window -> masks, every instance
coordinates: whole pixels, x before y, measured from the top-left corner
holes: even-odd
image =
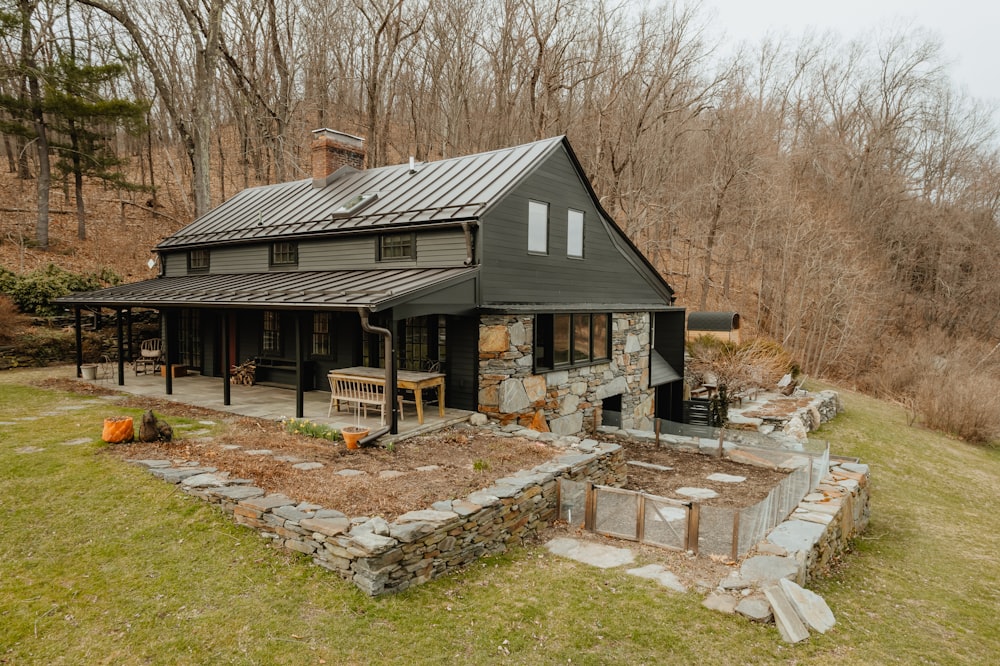
[[[572,314],[537,314],[535,320],[535,368],[544,370],[571,365],[586,365],[610,360],[610,315],[605,313],[574,313]]]
[[[210,252],[206,249],[189,250],[188,257],[188,272],[208,272],[210,265]]]
[[[378,259],[382,261],[405,260],[411,260],[415,259],[415,235],[412,233],[403,233],[399,234],[384,234],[379,237]]]
[[[312,354],[315,356],[331,356],[330,320],[332,316],[327,312],[313,314],[312,341]]]
[[[584,212],[570,209],[568,212],[567,225],[567,256],[575,258],[583,258],[584,254]]]
[[[263,314],[263,328],[262,353],[280,354],[281,350],[280,329],[279,314],[274,311],[265,311]]]
[[[544,254],[548,254],[548,204],[534,201],[529,201],[528,222],[528,253]]]
[[[270,266],[296,266],[298,262],[297,244],[293,242],[276,242],[271,245],[270,262]]]

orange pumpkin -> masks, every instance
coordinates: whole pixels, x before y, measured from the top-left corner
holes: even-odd
[[[134,439],[134,426],[132,417],[113,417],[104,419],[102,438],[105,442],[114,443],[132,442]]]

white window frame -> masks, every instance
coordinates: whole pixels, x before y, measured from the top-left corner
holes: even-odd
[[[579,210],[569,209],[567,213],[567,256],[571,258],[584,258],[584,212]]]
[[[535,201],[528,201],[528,252],[531,254],[548,254],[548,224],[549,204]]]

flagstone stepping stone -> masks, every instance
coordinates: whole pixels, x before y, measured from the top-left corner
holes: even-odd
[[[217,423],[211,420],[202,420],[197,422],[202,425],[214,425]]]
[[[648,469],[655,471],[673,471],[674,467],[659,465],[642,461],[629,460],[631,461],[627,461],[627,465]]]
[[[384,470],[379,472],[379,479],[391,479],[399,477],[405,475],[405,472],[394,470]]]
[[[738,483],[746,481],[746,476],[731,475],[722,473],[714,473],[707,476],[707,480],[726,483]]]
[[[601,568],[611,568],[633,563],[634,555],[631,550],[569,538],[561,537],[553,539],[546,544],[546,548],[553,554]]]
[[[75,446],[88,443],[92,440],[89,438],[78,438],[68,441],[62,442],[62,445],[67,446]]]
[[[651,564],[642,567],[626,570],[626,573],[646,579],[654,580],[663,586],[675,591],[683,593],[687,591],[686,588],[680,581],[675,574],[667,570],[663,566],[656,564]]]
[[[366,474],[364,471],[351,469],[344,469],[336,472],[336,474],[341,476],[348,477],[354,477]]]
[[[281,455],[279,456],[275,456],[275,460],[282,462],[295,463],[300,463],[304,460],[296,456],[290,455]]]
[[[186,434],[194,437],[206,435],[212,432],[208,429],[201,428],[203,429],[192,430],[192,431],[186,433]]]
[[[238,450],[242,448],[240,445],[230,444],[223,444],[219,446],[223,450]]]
[[[293,468],[298,470],[307,471],[324,468],[324,464],[317,462],[300,462],[292,465]]]
[[[417,471],[424,472],[431,472],[439,470],[441,466],[435,465],[427,465],[425,466],[421,466],[416,468]]]
[[[26,454],[42,452],[45,450],[44,448],[32,446],[26,446],[15,449],[15,452],[21,454]]]
[[[719,497],[718,493],[711,489],[688,487],[681,487],[676,490],[676,493],[694,499],[711,499]]]
[[[246,450],[245,453],[246,455],[257,456],[268,456],[273,455],[273,451],[269,449],[254,449],[252,450]]]

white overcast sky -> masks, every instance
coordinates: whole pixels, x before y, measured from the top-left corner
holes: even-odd
[[[971,96],[987,101],[1000,102],[1000,2],[992,0],[701,0],[705,16],[715,16],[713,24],[725,33],[730,40],[757,42],[768,33],[796,38],[810,29],[818,33],[833,31],[846,41],[876,29],[909,24],[929,30],[942,41],[945,58],[950,62],[949,73],[953,84]]]

